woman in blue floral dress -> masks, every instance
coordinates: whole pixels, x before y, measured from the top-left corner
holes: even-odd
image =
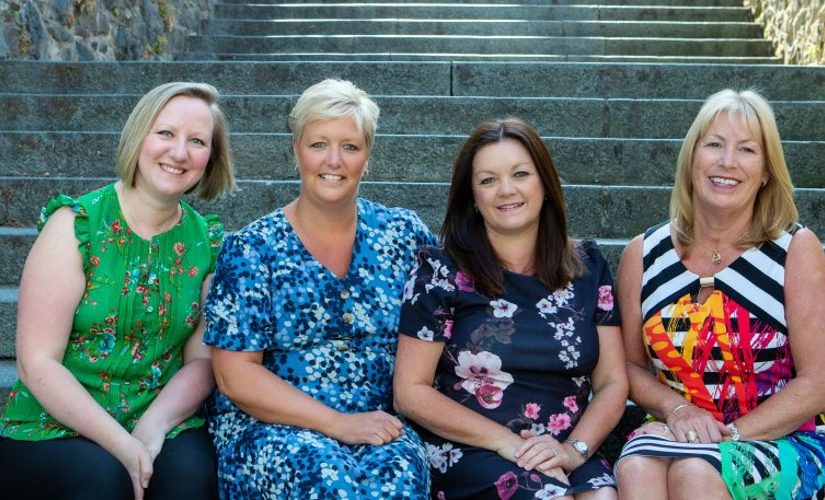
[[[573,243],[567,236],[562,188],[550,154],[534,129],[518,119],[485,121],[474,130],[456,160],[443,235],[444,248],[424,247],[405,289],[395,381],[396,407],[420,425],[433,472],[433,499],[616,499],[615,483],[608,464],[595,451],[623,413],[628,388],[609,267],[594,243]]]
[[[372,99],[347,81],[326,80],[307,89],[290,114],[294,150],[301,183],[299,198],[225,239],[205,311],[209,323],[204,341],[213,347],[213,362],[220,390],[210,407],[210,427],[219,455],[219,490],[223,499],[360,499],[427,498],[430,479],[423,443],[392,411],[392,377],[403,286],[418,246],[434,242],[431,233],[412,211],[389,208],[358,198],[358,186],[366,169],[379,111]]]

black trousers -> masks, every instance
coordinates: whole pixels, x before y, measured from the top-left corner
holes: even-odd
[[[66,500],[133,500],[133,483],[126,469],[113,455],[93,442],[80,437],[33,442],[0,438],[0,498],[7,500],[61,499]],[[173,439],[167,439],[153,466],[154,472],[144,496],[145,500],[205,500],[217,498],[216,459],[213,445],[205,427],[182,432]]]

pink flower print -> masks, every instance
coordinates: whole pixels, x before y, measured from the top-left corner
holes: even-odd
[[[500,406],[503,397],[503,393],[502,389],[492,384],[484,384],[476,390],[476,397],[479,404],[486,409],[494,409]]]
[[[500,357],[487,351],[483,351],[475,355],[469,351],[462,351],[457,358],[458,364],[455,369],[455,373],[459,378],[464,379],[459,383],[465,390],[474,395],[481,386],[487,384],[491,384],[497,387],[503,391],[514,381],[513,377],[508,373],[501,370],[502,362]]]
[[[612,291],[612,286],[608,285],[604,285],[599,287],[598,294],[598,300],[597,307],[604,311],[612,311],[614,307],[614,303]]]
[[[185,244],[181,242],[178,242],[174,244],[174,249],[175,253],[179,256],[183,255],[185,251]]]
[[[498,495],[501,500],[509,500],[514,495],[518,488],[518,479],[515,473],[511,471],[507,471],[496,480],[494,484],[496,487]]]
[[[548,429],[553,435],[557,435],[571,426],[571,419],[569,415],[560,413],[558,414],[554,414],[549,417],[548,424]]]
[[[489,304],[493,310],[493,315],[497,318],[503,318],[501,317],[511,318],[513,314],[517,309],[516,305],[507,301],[503,299],[499,299],[490,302]]]
[[[445,320],[444,324],[443,333],[443,334],[446,339],[450,339],[452,335],[453,323],[454,325],[453,320]]]
[[[574,414],[578,412],[578,407],[577,402],[575,396],[566,396],[563,401],[563,405],[570,410],[570,412],[574,413]]]
[[[474,281],[468,276],[459,271],[456,275],[455,279],[457,287],[460,291],[471,292],[475,291],[474,285]]]
[[[524,415],[528,418],[535,420],[539,418],[539,412],[541,408],[540,404],[532,403],[528,403],[525,407]]]

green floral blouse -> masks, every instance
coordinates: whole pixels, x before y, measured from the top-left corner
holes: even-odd
[[[182,365],[184,344],[194,331],[201,313],[200,296],[204,277],[213,272],[224,229],[217,215],[202,216],[182,201],[182,217],[175,227],[147,241],[132,232],[125,221],[113,183],[112,184],[75,199],[61,194],[49,202],[42,212],[37,226],[40,230],[54,212],[67,205],[76,213],[74,229],[83,258],[86,277],[86,290],[77,309],[63,363],[102,407],[130,432],[154,399]],[[59,423],[47,413],[19,380],[11,391],[7,408],[0,422],[0,436],[21,440],[35,441],[77,436],[77,432]],[[172,437],[183,430],[203,425],[203,418],[196,414],[178,425],[167,437]]]

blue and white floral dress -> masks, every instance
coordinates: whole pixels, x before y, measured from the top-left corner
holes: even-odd
[[[587,407],[591,388],[590,376],[598,361],[599,351],[598,325],[620,325],[618,311],[613,299],[612,280],[608,266],[595,244],[586,241],[580,247],[587,275],[558,290],[549,290],[537,278],[504,271],[504,294],[497,297],[484,296],[476,290],[471,279],[460,271],[446,250],[430,247],[421,249],[417,266],[412,272],[405,289],[400,330],[403,335],[446,344],[436,369],[435,386],[439,391],[466,407],[511,429],[515,433],[528,429],[535,434],[550,434],[560,442],[566,439]],[[492,451],[446,440],[421,428],[433,472],[432,498],[440,499],[546,499],[616,485],[609,464],[597,454],[569,475],[570,487],[534,471],[526,471]]]
[[[392,381],[402,294],[408,271],[414,265],[416,247],[435,242],[431,232],[411,210],[392,209],[361,199],[357,200],[358,223],[351,264],[343,280],[321,265],[305,248],[280,209],[226,238],[220,254],[205,310],[208,325],[204,342],[217,348],[238,351],[264,351],[263,365],[290,384],[340,412],[352,413],[379,410],[392,412]],[[312,430],[261,422],[237,407],[217,391],[208,406],[209,427],[219,455],[219,488],[223,499],[350,499],[427,498],[429,486],[429,475],[423,443],[414,431],[405,425],[403,436],[385,446],[348,446]]]

